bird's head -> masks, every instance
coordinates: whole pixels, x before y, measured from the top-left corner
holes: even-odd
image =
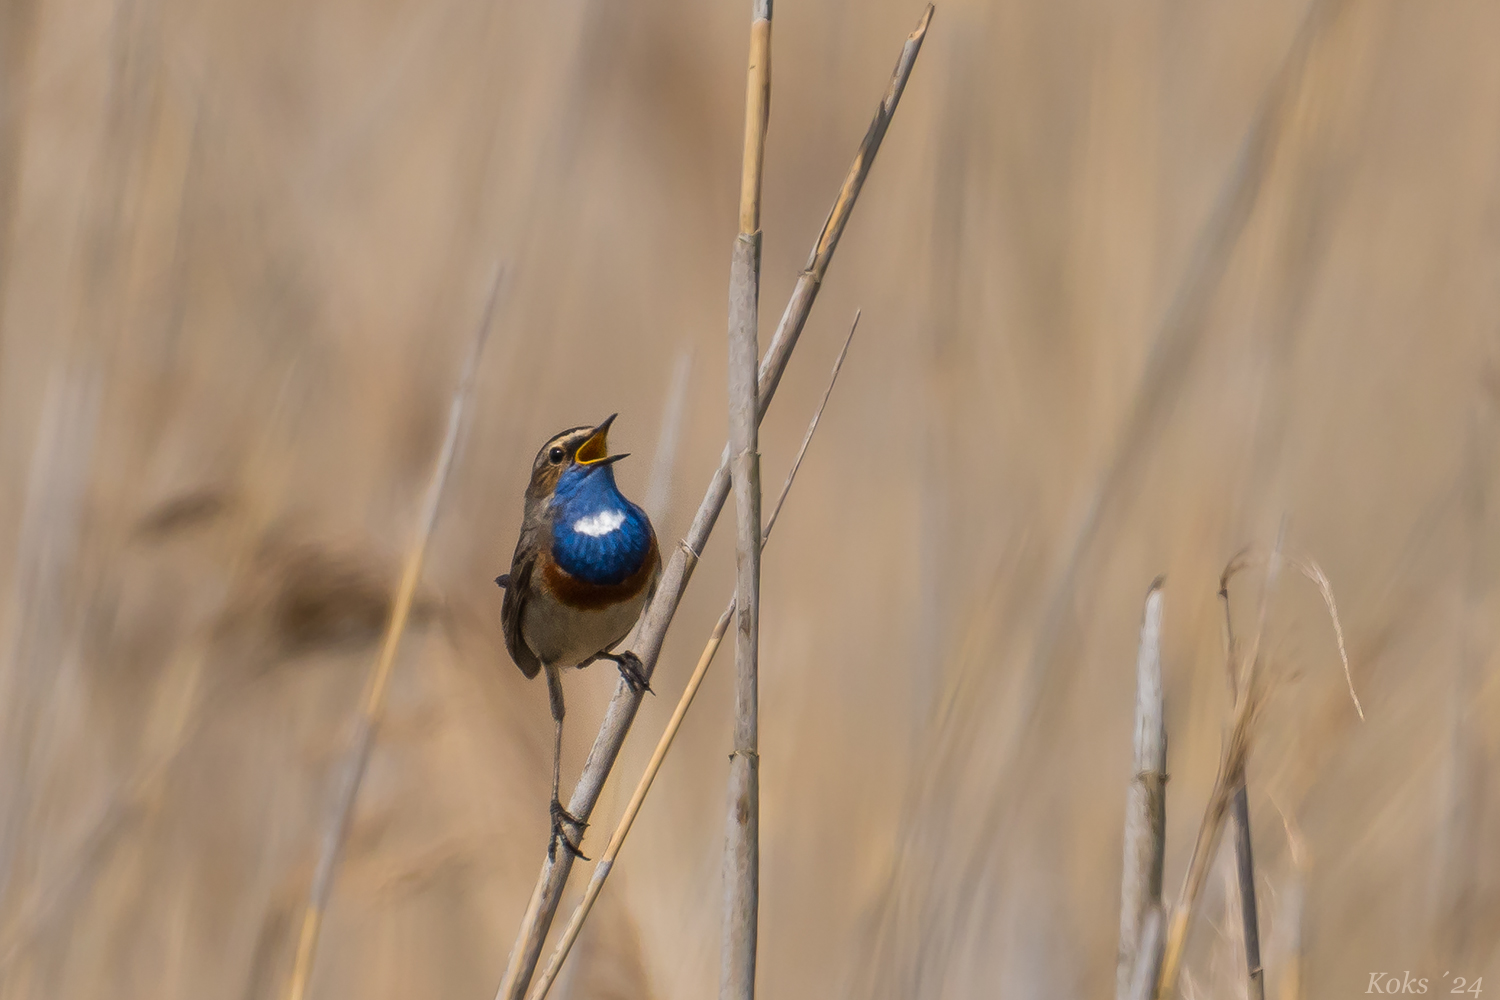
[[[548,499],[557,491],[559,483],[566,478],[571,484],[599,471],[628,456],[628,454],[608,455],[607,433],[617,414],[612,414],[596,427],[576,427],[556,434],[540,449],[535,459],[530,483],[527,490],[527,501]]]

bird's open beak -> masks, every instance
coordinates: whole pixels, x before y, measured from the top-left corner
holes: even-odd
[[[607,440],[608,429],[618,414],[612,414],[596,428],[575,453],[575,461],[580,465],[587,467],[600,467],[610,465],[628,456],[628,453],[616,455],[608,455]]]

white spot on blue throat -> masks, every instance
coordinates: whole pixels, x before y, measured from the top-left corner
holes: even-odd
[[[574,531],[592,537],[601,537],[619,529],[626,519],[625,511],[615,509],[599,511],[581,518],[573,522],[572,527]]]
[[[553,556],[560,568],[570,575],[588,584],[610,586],[622,583],[640,570],[651,550],[652,531],[644,513],[621,494],[615,485],[612,467],[581,467],[575,465],[564,471],[557,484],[551,506],[556,519],[553,540]]]

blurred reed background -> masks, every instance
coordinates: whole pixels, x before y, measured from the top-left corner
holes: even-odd
[[[761,654],[762,847],[760,989],[774,997],[1102,997],[1112,989],[1140,607],[1151,578],[1165,572],[1168,896],[1175,894],[1212,781],[1228,711],[1216,593],[1220,569],[1247,542],[1267,549],[1287,514],[1287,551],[1319,560],[1337,595],[1366,723],[1355,716],[1317,589],[1287,575],[1265,637],[1272,685],[1248,768],[1269,989],[1282,990],[1298,949],[1307,998],[1362,995],[1372,971],[1500,977],[1500,817],[1495,806],[1500,288],[1500,7],[1486,0],[1190,3],[945,2],[761,437],[766,482],[778,485],[857,305],[865,320],[764,567]],[[749,3],[69,0],[7,0],[0,9],[0,998],[274,998],[285,983],[321,830],[459,373],[497,262],[508,278],[334,892],[310,997],[490,997],[545,847],[551,727],[543,684],[527,684],[504,653],[493,577],[508,566],[531,457],[549,433],[614,413],[625,492],[652,496],[664,540],[680,536],[725,441],[725,291],[736,220]],[[717,663],[554,996],[700,998],[715,984],[733,664]],[[779,7],[764,203],[763,343],[827,211],[919,4],[822,0]],[[727,516],[689,591],[585,849],[602,847],[733,584]],[[1188,946],[1183,996],[1242,995],[1230,851],[1222,850]],[[608,665],[570,676],[565,775],[575,775],[616,678]],[[1260,122],[1265,156],[1242,155]]]

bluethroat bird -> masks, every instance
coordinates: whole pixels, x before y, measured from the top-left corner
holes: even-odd
[[[555,858],[557,843],[580,858],[579,841],[585,824],[564,809],[559,800],[560,760],[564,705],[560,674],[563,669],[585,667],[599,659],[613,660],[632,690],[649,690],[641,661],[633,652],[611,652],[627,635],[655,590],[662,564],[655,533],[644,510],[620,494],[612,466],[627,455],[608,455],[607,434],[616,414],[594,427],[575,427],[551,437],[536,455],[525,499],[523,523],[509,573],[495,580],[505,591],[502,608],[503,633],[509,653],[528,680],[545,670],[555,728],[549,857]]]

